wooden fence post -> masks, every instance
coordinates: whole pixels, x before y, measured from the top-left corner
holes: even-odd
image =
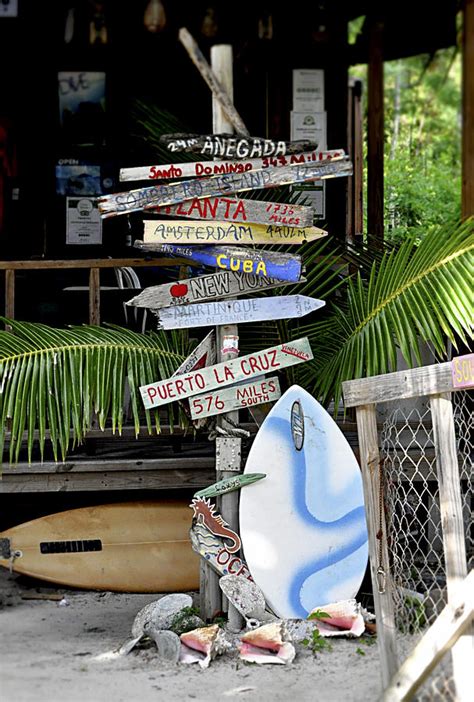
[[[456,602],[456,593],[467,574],[467,563],[459,473],[453,412],[450,394],[444,393],[430,397],[430,401],[436,457],[436,463],[439,487],[440,506],[447,585],[448,603]],[[474,662],[474,638],[471,631],[462,636],[451,650],[456,691],[456,701],[467,702],[472,699],[471,669]]]
[[[359,440],[361,469],[363,481],[368,533],[370,566],[377,626],[377,638],[382,676],[382,682],[384,689],[397,670],[397,657],[392,586],[387,547],[385,518],[380,481],[380,462],[376,415],[376,406],[372,404],[357,406],[356,412]]]

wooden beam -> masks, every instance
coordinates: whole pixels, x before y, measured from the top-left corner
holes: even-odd
[[[448,603],[431,627],[428,629],[392,679],[389,686],[384,692],[381,702],[407,702],[413,699],[416,691],[463,633],[469,629],[474,616],[474,571],[472,571],[460,585],[456,598],[452,603]]]
[[[353,152],[352,156],[354,174],[353,172],[354,212],[354,233],[355,237],[363,235],[363,130],[363,123],[361,107],[362,89],[362,81],[359,80],[354,83],[354,99],[353,108],[354,112],[353,121]]]
[[[165,267],[177,265],[181,263],[187,266],[190,265],[189,261],[178,261],[175,259],[160,257],[147,256],[138,258],[77,259],[65,260],[32,260],[0,261],[0,270],[35,270],[96,268],[135,267]]]
[[[431,365],[391,373],[342,382],[345,406],[352,407],[369,403],[377,403],[395,400],[412,398],[427,395],[432,395],[445,392],[449,392],[455,389],[453,378],[451,362]]]
[[[100,325],[100,269],[95,267],[90,269],[89,278],[89,324],[94,325]]]
[[[369,544],[369,558],[377,626],[377,640],[379,651],[383,687],[387,686],[390,680],[397,670],[396,630],[394,618],[393,591],[388,557],[386,529],[384,511],[381,507],[380,462],[375,404],[368,404],[357,408],[356,413],[360,450],[360,460],[363,482]]]
[[[5,272],[5,316],[10,319],[15,319],[15,270],[11,268],[7,268]]]
[[[462,505],[454,423],[453,410],[449,394],[440,394],[430,398],[430,406],[432,418],[440,501],[440,509],[448,598],[448,603],[456,603],[458,591],[467,574],[467,563]],[[472,699],[471,667],[474,661],[474,638],[471,632],[462,637],[452,648],[453,669],[456,688],[456,701],[467,702]]]
[[[463,25],[463,64],[462,87],[462,215],[464,219],[474,214],[474,0],[464,0]]]
[[[383,23],[375,16],[371,16],[369,30],[368,96],[368,157],[367,161],[368,175],[368,243],[370,248],[379,248],[384,237],[384,101],[383,28]]]

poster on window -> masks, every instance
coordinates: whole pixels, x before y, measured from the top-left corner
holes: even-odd
[[[66,211],[67,223],[66,244],[71,245],[100,245],[102,242],[102,224],[97,205],[97,199],[93,198],[84,198],[66,197]]]
[[[105,96],[106,80],[104,72],[77,71],[58,72],[59,114],[60,122],[64,139],[71,144],[101,144],[105,134]]]

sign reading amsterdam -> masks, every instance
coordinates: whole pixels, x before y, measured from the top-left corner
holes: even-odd
[[[144,220],[144,243],[155,243],[176,242],[190,244],[212,244],[216,243],[229,244],[265,244],[278,243],[288,245],[298,245],[306,241],[313,241],[328,235],[325,231],[316,227],[300,228],[277,225],[266,225],[223,222],[216,221],[210,222],[184,222],[180,220],[162,221]]]
[[[232,173],[239,173],[273,166],[276,167],[308,162],[338,160],[345,157],[345,152],[340,149],[325,151],[313,151],[306,153],[284,156],[270,157],[239,161],[204,161],[188,162],[176,164],[156,165],[140,167],[124,168],[120,170],[120,181],[125,182],[145,180],[173,179],[184,177],[198,177]]]
[[[192,397],[189,401],[191,412],[192,419],[202,418],[244,408],[263,403],[277,400],[281,395],[278,377],[272,377],[267,379],[245,384],[233,386],[218,391]]]
[[[292,295],[288,296],[270,297],[201,303],[164,308],[156,312],[158,320],[158,328],[168,330],[175,329],[245,323],[268,320],[297,318],[302,317],[324,306],[324,301],[301,295]]]
[[[150,409],[178,400],[195,395],[201,394],[270,372],[311,360],[313,356],[308,339],[306,337],[240,357],[180,376],[170,378],[140,387],[140,391],[145,408]]]
[[[262,276],[257,276],[246,273],[223,270],[219,272],[211,274],[146,288],[136,296],[126,303],[131,306],[158,309],[160,308],[232,297],[265,289],[280,287],[288,284],[288,282]],[[300,282],[304,282],[305,278],[300,278]]]
[[[231,246],[204,246],[196,247],[171,244],[146,244],[137,240],[134,245],[143,250],[166,253],[190,260],[200,264],[236,272],[250,273],[255,275],[275,278],[292,282],[299,281],[301,274],[301,258],[297,255],[238,248]]]
[[[102,196],[98,200],[98,207],[102,217],[109,217],[153,208],[157,206],[171,205],[194,198],[198,199],[250,190],[271,188],[283,185],[315,181],[335,177],[352,175],[352,163],[347,160],[330,162],[297,164],[293,166],[262,169],[239,174],[218,175],[200,179],[186,180],[165,184],[157,184],[150,187]]]

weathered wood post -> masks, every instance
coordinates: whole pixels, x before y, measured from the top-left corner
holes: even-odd
[[[216,437],[216,459],[217,481],[231,476],[241,471],[241,438],[224,438]],[[211,48],[211,66],[219,82],[223,87],[231,102],[233,101],[233,54],[231,45],[216,45]],[[233,530],[239,532],[238,508],[239,504],[239,490],[220,497],[220,510],[223,517]],[[216,327],[217,362],[226,361],[236,354],[223,352],[225,337],[238,337],[238,329],[236,325],[226,325]],[[213,94],[213,133],[233,132],[233,126],[224,111],[221,102]],[[243,625],[243,619],[239,613],[233,606],[229,604],[228,611],[228,623],[230,630],[239,631]],[[229,426],[225,419],[237,424],[239,415],[237,410],[217,418],[217,426]]]

